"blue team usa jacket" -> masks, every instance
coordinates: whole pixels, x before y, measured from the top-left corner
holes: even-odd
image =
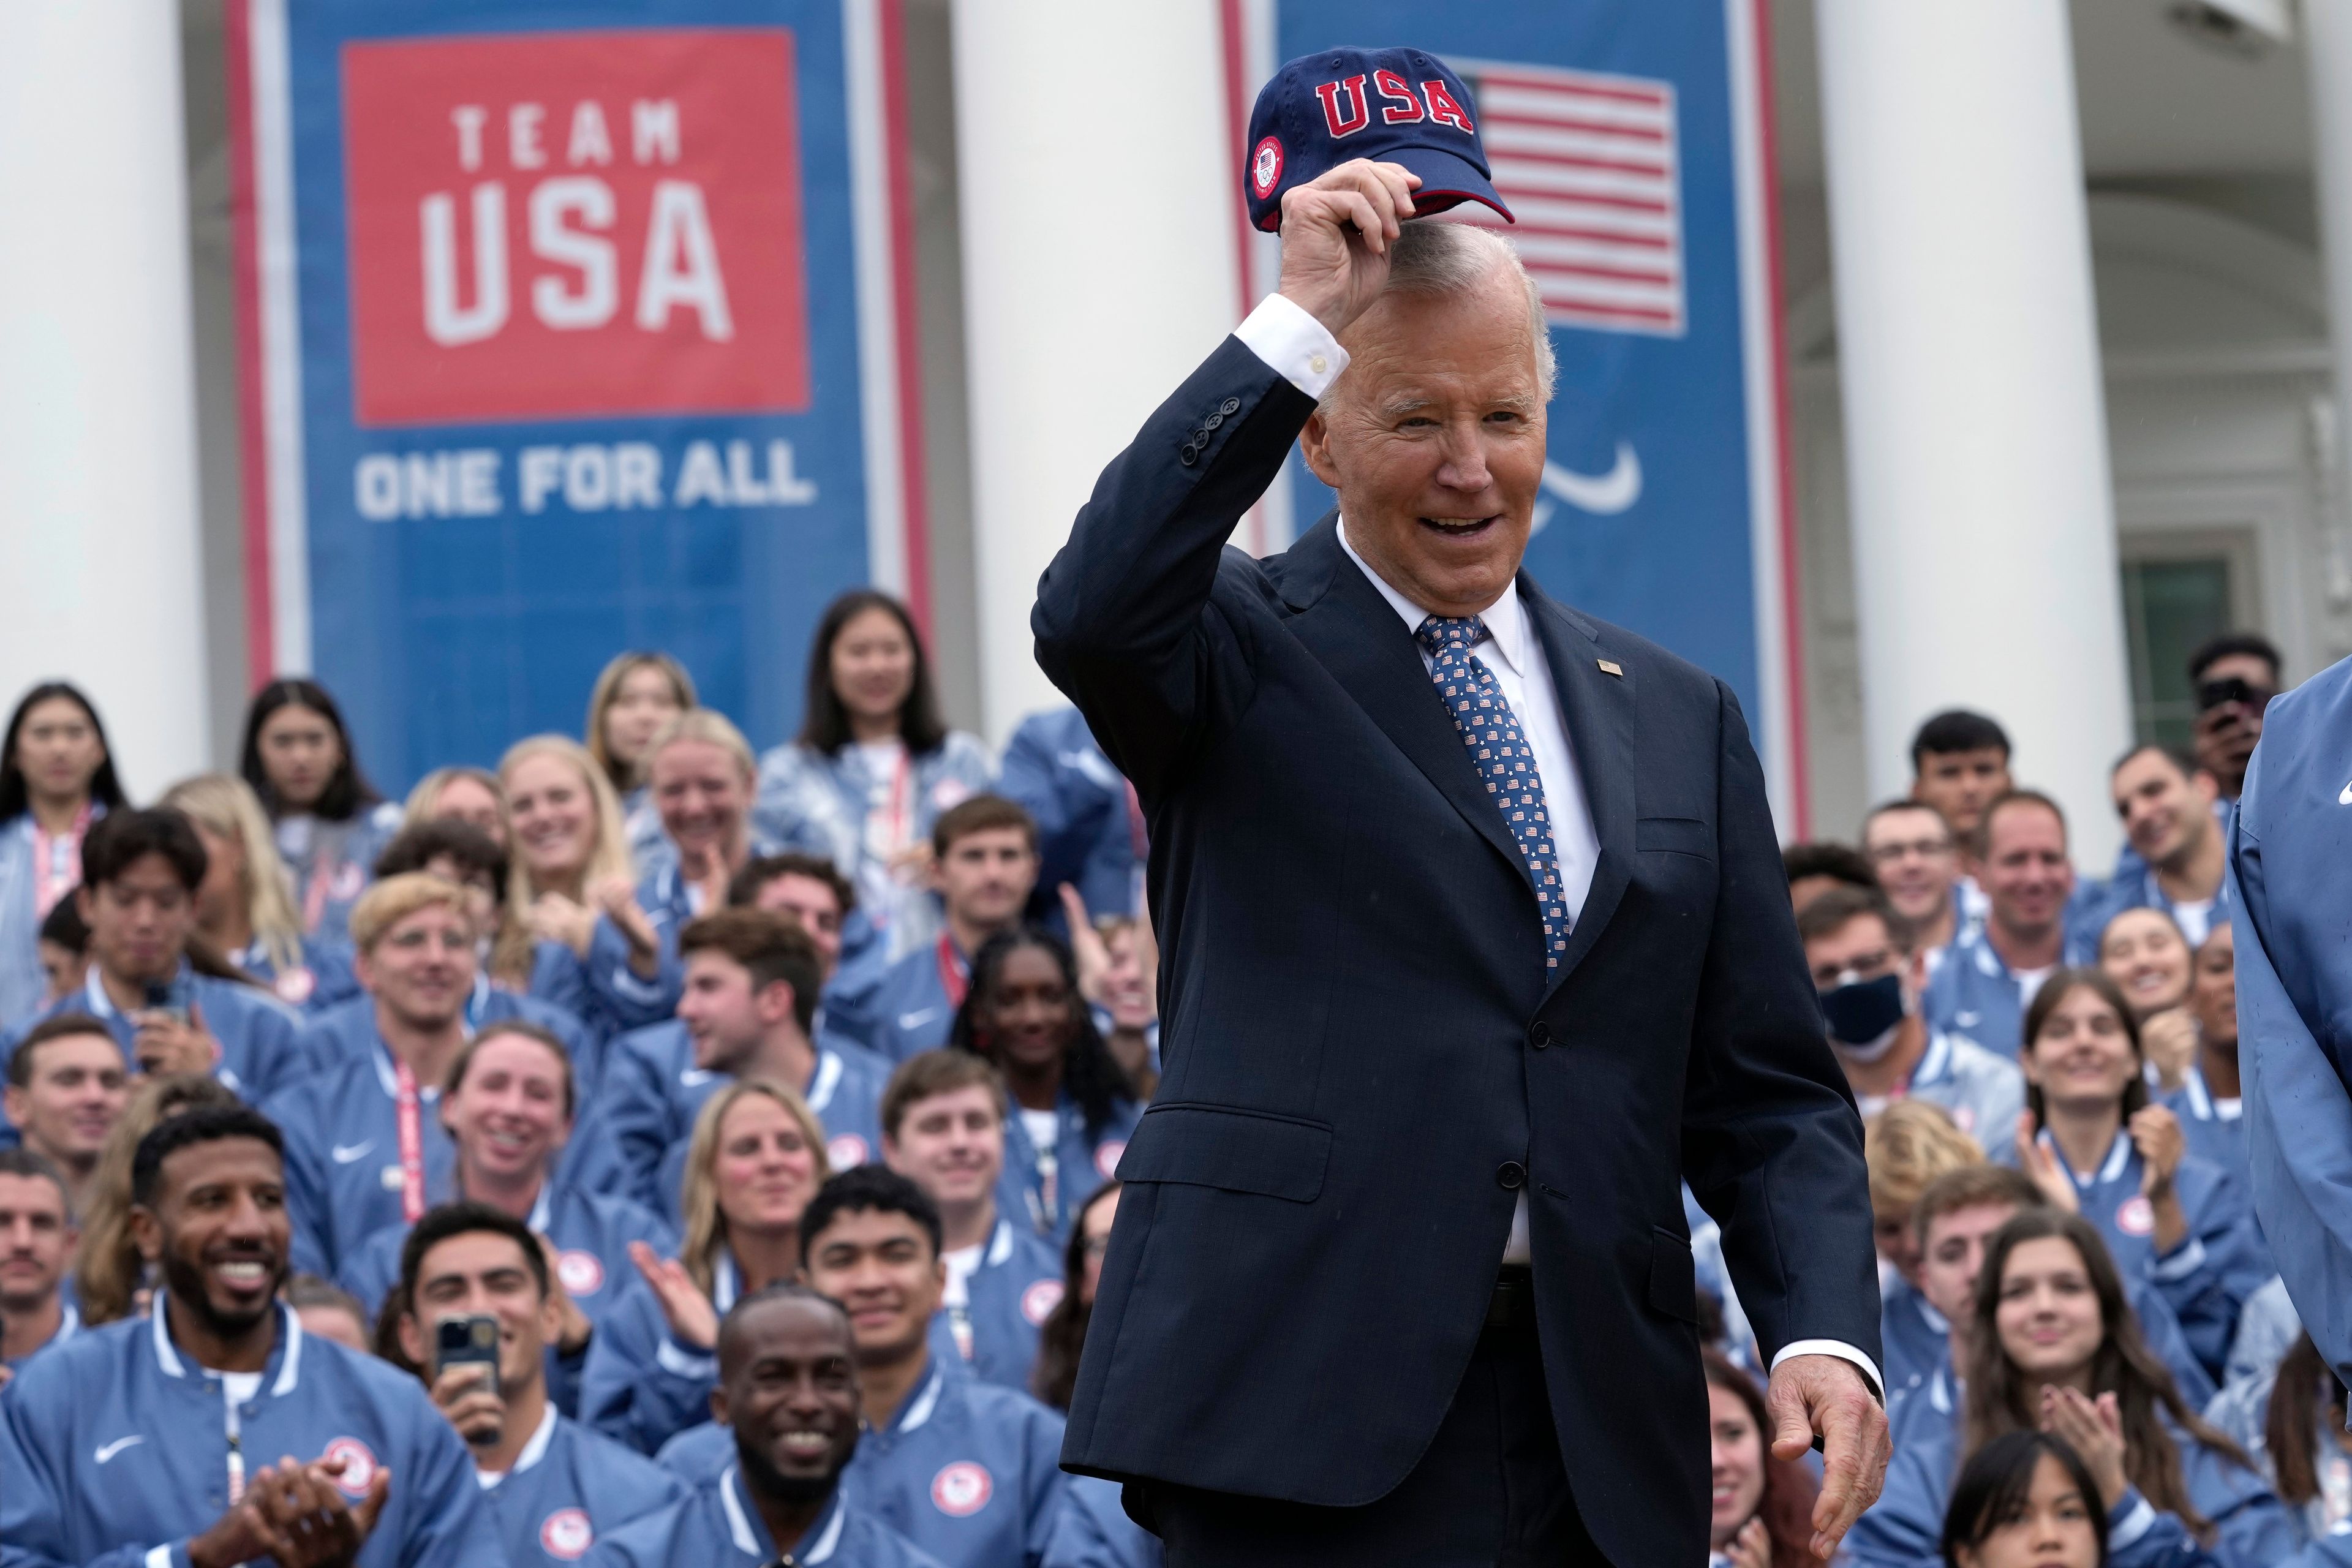
[[[597,1568],[767,1568],[780,1558],[756,1510],[743,1492],[740,1476],[731,1466],[718,1481],[600,1540],[586,1560]],[[836,1493],[792,1552],[792,1561],[807,1568],[942,1568],[938,1561]]]
[[[689,1489],[674,1475],[645,1458],[563,1418],[551,1405],[540,1426],[508,1472],[486,1491],[510,1568],[551,1568],[578,1561],[600,1540],[623,1526],[677,1502]]]
[[[730,1079],[726,1075],[697,1066],[693,1044],[684,1024],[672,1020],[624,1036],[614,1044],[603,1101],[602,1126],[626,1192],[650,1205],[675,1213],[684,1156],[695,1118],[711,1097]],[[816,1065],[807,1085],[796,1085],[825,1130],[828,1163],[837,1172],[880,1157],[879,1104],[890,1068],[870,1052],[819,1033]]]
[[[467,1448],[414,1378],[381,1362],[305,1334],[292,1310],[279,1308],[278,1340],[254,1396],[231,1411],[218,1375],[185,1362],[171,1341],[160,1293],[151,1314],[86,1331],[26,1367],[0,1397],[0,1568],[187,1568],[186,1542],[210,1528],[226,1510],[232,1415],[251,1470],[286,1456],[344,1458],[343,1490],[358,1498],[381,1466],[394,1477],[383,1514],[357,1558],[362,1567],[503,1568],[507,1559]]]
[[[1066,923],[1057,892],[1064,882],[1075,886],[1094,916],[1132,914],[1141,908],[1146,836],[1127,781],[1103,752],[1085,720],[1074,706],[1032,714],[1014,730],[1001,763],[997,791],[1026,808],[1037,826],[1041,864],[1033,910],[1059,931]]]
[[[840,1484],[843,1496],[927,1552],[950,1564],[1021,1564],[1039,1562],[1058,1520],[1069,1479],[1058,1468],[1063,1419],[1025,1394],[977,1381],[936,1357],[887,1429],[865,1432]],[[707,1424],[686,1432],[665,1447],[660,1461],[699,1488],[735,1463],[732,1430]]]
[[[2273,1258],[2313,1339],[2331,1366],[2352,1366],[2352,962],[2342,939],[2352,914],[2352,880],[2343,874],[2352,845],[2352,662],[2344,660],[2272,701],[2246,780],[2232,837],[2231,875],[2246,1142],[2253,1196]]]
[[[2220,1530],[2210,1554],[2198,1546],[2176,1515],[2159,1511],[2131,1488],[2109,1513],[2109,1568],[2269,1568],[2285,1562],[2302,1545],[2296,1523],[2255,1471],[2233,1463],[2177,1428],[2170,1428],[2192,1503]],[[1853,1568],[1932,1568],[1942,1561],[1937,1545],[1951,1482],[1958,1470],[1964,1423],[1961,1399],[1947,1392],[1939,1401],[1925,1396],[1907,1401],[1901,1414],[1901,1432],[1879,1501],[1856,1522],[1844,1545]]]
[[[316,1065],[316,1048],[310,1030],[296,1011],[257,986],[198,973],[184,960],[178,975],[170,986],[170,1006],[200,1010],[205,1026],[220,1044],[221,1054],[213,1075],[250,1103],[310,1074]],[[68,1011],[89,1014],[100,1021],[121,1047],[126,1063],[137,1071],[132,1051],[137,1031],[131,1018],[114,1005],[94,964],[81,990],[37,1012],[7,1033],[0,1048],[0,1068],[13,1055],[16,1043],[38,1023]],[[0,1139],[12,1147],[18,1141],[16,1131],[0,1122]]]

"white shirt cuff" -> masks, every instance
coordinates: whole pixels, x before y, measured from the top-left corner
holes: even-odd
[[[2151,1503],[2135,1492],[2127,1492],[2125,1498],[2119,1500],[2115,1511],[2122,1517],[2111,1519],[2108,1534],[2108,1547],[2111,1554],[2137,1543],[2157,1523],[2157,1516]]]
[[[2158,1282],[2175,1282],[2189,1277],[2204,1267],[2207,1261],[2207,1255],[2200,1237],[2193,1235],[2179,1248],[2168,1257],[2152,1260],[2150,1267],[2150,1275]]]
[[[1310,398],[1319,401],[1327,389],[1347,367],[1350,357],[1328,331],[1313,315],[1287,297],[1277,293],[1268,295],[1235,330],[1234,334],[1270,368]]]
[[[1843,1342],[1822,1339],[1811,1339],[1790,1342],[1773,1356],[1769,1372],[1775,1372],[1783,1362],[1794,1356],[1811,1354],[1832,1355],[1850,1362],[1862,1371],[1871,1389],[1883,1404],[1885,1397],[1885,1383],[1876,1363],[1856,1347]]]

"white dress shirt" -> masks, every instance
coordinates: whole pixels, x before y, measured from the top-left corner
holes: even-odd
[[[1489,635],[1473,649],[1496,679],[1534,754],[1552,834],[1570,929],[1580,918],[1598,861],[1597,832],[1548,660],[1514,581],[1496,602],[1478,614]],[[1318,403],[1349,363],[1349,353],[1311,313],[1278,292],[1265,297],[1234,334],[1271,369]],[[1337,533],[1343,551],[1413,634],[1431,612],[1418,605],[1369,566],[1349,542],[1342,519]],[[1794,1354],[1832,1354],[1858,1365],[1874,1391],[1885,1388],[1877,1365],[1856,1347],[1832,1340],[1799,1340],[1781,1347],[1771,1358],[1772,1368]],[[1525,1188],[1518,1194],[1502,1263],[1532,1264]],[[1433,657],[1415,640],[1424,669],[1433,667]]]

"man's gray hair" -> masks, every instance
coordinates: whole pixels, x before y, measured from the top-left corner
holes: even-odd
[[[1549,404],[1556,385],[1557,362],[1539,289],[1507,238],[1490,229],[1470,224],[1423,220],[1406,222],[1391,247],[1390,268],[1384,290],[1417,294],[1453,294],[1471,291],[1486,282],[1498,268],[1515,275],[1526,293],[1541,397]]]

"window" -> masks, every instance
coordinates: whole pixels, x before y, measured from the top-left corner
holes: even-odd
[[[2238,625],[2232,611],[2232,561],[2227,553],[2164,559],[2127,559],[2122,563],[2123,594],[2136,741],[2188,746],[2196,710],[2184,667],[2189,656],[2200,643]]]

